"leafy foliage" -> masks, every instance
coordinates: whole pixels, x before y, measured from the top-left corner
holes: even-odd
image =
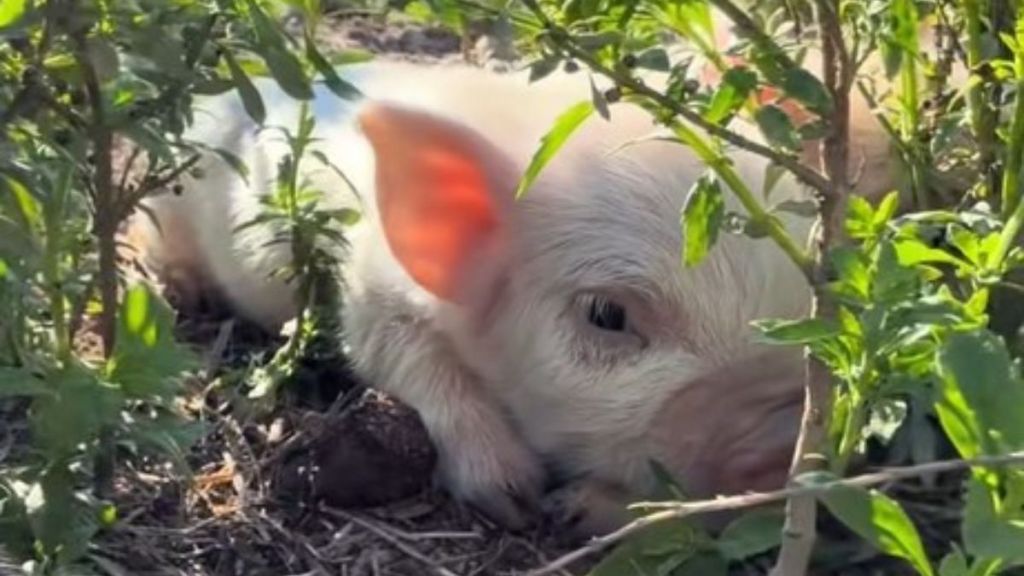
[[[269,76],[291,97],[304,101],[312,99],[318,74],[329,92],[345,98],[359,97],[359,91],[345,82],[312,40],[321,11],[318,1],[190,0],[180,2],[40,0],[2,3],[0,13],[0,238],[0,389],[0,398],[26,403],[34,447],[27,460],[0,471],[0,547],[24,562],[26,573],[46,574],[85,570],[92,537],[118,519],[107,497],[117,459],[157,453],[187,472],[185,452],[204,430],[183,413],[179,402],[186,377],[200,367],[193,352],[175,339],[172,308],[144,284],[132,281],[118,265],[117,230],[147,196],[163,193],[205,153],[215,154],[245,177],[248,168],[224,150],[209,150],[181,136],[199,99],[235,90],[249,115],[262,124],[267,111],[252,76]],[[296,137],[286,130],[293,151],[280,175],[280,193],[269,199],[267,221],[281,220],[293,249],[304,310],[337,305],[337,281],[320,278],[334,264],[318,241],[322,235],[340,241],[340,233],[329,222],[351,223],[354,214],[323,212],[297,177],[297,166],[311,140],[312,119],[304,112]],[[73,348],[74,338],[88,318],[97,318],[104,345],[100,359]],[[304,13],[303,49],[286,34],[280,18],[286,8]],[[115,144],[125,149],[126,162],[115,163]],[[347,63],[366,59],[358,54],[345,54]],[[308,326],[302,337],[317,332]]]

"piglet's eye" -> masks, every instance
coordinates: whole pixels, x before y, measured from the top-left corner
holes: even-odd
[[[621,332],[625,331],[627,323],[627,317],[625,308],[619,304],[604,298],[596,297],[591,300],[587,313],[587,319],[591,324],[600,329],[613,332]]]

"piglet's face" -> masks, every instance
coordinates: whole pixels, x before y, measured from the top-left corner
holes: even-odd
[[[609,153],[619,145],[608,126],[585,127],[555,159],[525,200],[511,198],[524,165],[471,129],[424,113],[375,103],[361,112],[361,125],[377,156],[377,201],[385,234],[394,255],[418,284],[450,305],[452,313],[441,319],[464,361],[487,380],[508,405],[535,447],[556,449],[562,443],[597,437],[636,441],[667,401],[691,382],[716,381],[708,375],[759,351],[750,341],[752,319],[799,314],[808,297],[799,275],[770,245],[724,234],[706,261],[694,269],[681,266],[680,212],[686,193],[705,169],[678,145],[647,143]],[[616,446],[602,443],[601,451],[613,455]]]

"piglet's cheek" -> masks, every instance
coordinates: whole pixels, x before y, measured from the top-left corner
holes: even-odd
[[[802,366],[799,355],[773,352],[724,367],[689,383],[667,401],[655,418],[651,430],[654,455],[677,479],[693,498],[781,488],[785,482],[798,431],[802,404]]]

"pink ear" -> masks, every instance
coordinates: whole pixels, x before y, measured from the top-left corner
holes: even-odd
[[[376,160],[376,197],[386,237],[392,251],[410,276],[423,287],[440,298],[460,302],[465,294],[467,277],[484,253],[491,254],[499,240],[505,192],[511,194],[515,184],[511,163],[494,146],[467,128],[431,115],[387,104],[372,103],[359,113],[359,124],[374,149]]]

